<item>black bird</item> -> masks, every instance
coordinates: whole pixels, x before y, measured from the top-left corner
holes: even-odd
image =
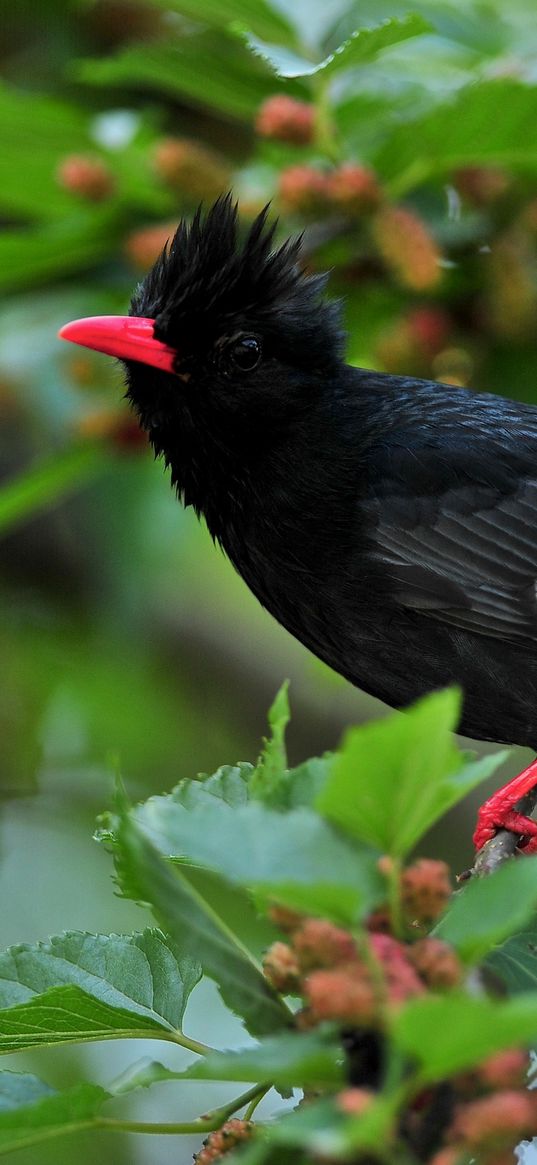
[[[200,515],[257,598],[303,644],[351,682],[393,706],[404,705],[432,689],[458,682],[465,693],[461,731],[472,738],[537,746],[537,408],[443,384],[359,369],[346,364],[338,306],[323,299],[326,276],[304,274],[299,265],[300,239],[275,248],[266,210],[255,220],[241,247],[237,237],[237,209],[228,195],[179,229],[133,296],[129,317],[97,317],[68,324],[60,334],[65,338],[122,358],[126,369],[128,397],[157,455],[163,455],[180,498]],[[518,799],[537,784],[537,761],[483,806],[474,840],[479,849],[501,825],[517,833],[526,852],[537,847],[537,824],[513,810]]]

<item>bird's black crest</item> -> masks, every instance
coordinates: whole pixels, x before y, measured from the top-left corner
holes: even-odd
[[[133,296],[130,313],[155,319],[155,336],[172,345],[176,336],[186,336],[194,346],[198,340],[203,344],[243,319],[270,331],[275,317],[300,335],[305,347],[312,342],[316,348],[321,341],[334,353],[342,345],[337,304],[324,302],[321,297],[327,276],[306,274],[298,266],[302,237],[288,240],[277,248],[273,247],[276,222],[268,223],[268,205],[255,219],[242,243],[238,231],[238,207],[229,193],[219,198],[206,214],[199,208],[190,224],[183,222]]]

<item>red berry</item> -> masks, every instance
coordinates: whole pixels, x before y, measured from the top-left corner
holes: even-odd
[[[345,163],[328,176],[328,185],[329,197],[341,210],[351,215],[361,215],[377,208],[381,199],[381,192],[377,177],[369,168],[353,163]]]
[[[265,976],[277,991],[289,993],[297,990],[300,976],[299,964],[295,953],[287,943],[275,941],[265,954],[263,961],[263,968]]]
[[[311,166],[303,165],[296,165],[283,170],[280,176],[279,189],[280,199],[285,211],[314,214],[326,209],[328,202],[328,183],[325,174]]]
[[[348,963],[357,957],[356,945],[350,933],[336,926],[328,920],[312,918],[306,920],[298,930],[294,933],[292,942],[302,972],[324,967],[328,968],[343,963]]]
[[[230,175],[226,162],[214,152],[200,143],[191,140],[178,138],[166,138],[157,143],[154,154],[154,167],[159,177],[174,189],[196,201],[204,199],[214,200],[229,187]]]
[[[454,950],[446,942],[430,937],[419,940],[407,949],[409,958],[420,977],[430,988],[445,989],[456,986],[462,979],[462,967]]]
[[[134,231],[126,238],[124,245],[125,254],[135,267],[143,271],[148,270],[157,259],[165,245],[175,232],[177,223],[167,223],[157,224]]]
[[[378,212],[373,221],[373,236],[382,257],[398,281],[404,286],[416,291],[422,291],[434,288],[441,279],[440,251],[427,226],[415,212],[404,207],[386,207]]]
[[[308,144],[312,141],[314,126],[315,111],[313,106],[284,95],[276,95],[265,100],[260,108],[256,119],[255,128],[260,135],[296,145]]]
[[[105,163],[98,158],[87,155],[71,155],[62,160],[57,171],[57,179],[60,185],[71,192],[90,201],[101,201],[109,197],[114,189],[114,178]]]
[[[304,993],[308,1006],[308,1015],[317,1022],[328,1021],[356,1023],[360,1026],[369,1026],[376,1020],[378,1012],[378,1003],[376,993],[363,966],[359,963],[336,969],[313,971],[306,979],[304,985]]]
[[[535,1099],[529,1092],[510,1090],[506,1090],[460,1105],[456,1113],[451,1129],[452,1139],[476,1149],[483,1148],[500,1149],[515,1145],[518,1139],[528,1136],[532,1137],[537,1129]]]
[[[359,1116],[362,1115],[375,1099],[375,1094],[371,1089],[354,1087],[343,1090],[336,1097],[336,1104],[339,1109],[347,1115]]]
[[[420,859],[403,872],[401,883],[403,905],[409,922],[427,925],[433,923],[443,912],[449,900],[452,890],[449,875],[449,868],[444,862],[427,859]]]
[[[205,1140],[199,1153],[194,1156],[195,1165],[209,1165],[213,1162],[218,1161],[229,1153],[240,1143],[250,1138],[253,1127],[251,1122],[235,1118],[228,1121],[219,1129],[211,1133]]]

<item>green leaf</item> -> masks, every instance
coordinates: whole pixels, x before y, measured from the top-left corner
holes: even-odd
[[[398,197],[433,177],[463,166],[496,165],[534,171],[537,167],[537,143],[534,132],[537,109],[537,88],[509,79],[499,79],[472,84],[459,91],[455,99],[423,117],[399,126],[388,136],[372,161],[382,178],[389,183],[392,195]]]
[[[244,34],[247,43],[251,50],[273,69],[278,76],[289,78],[297,78],[308,77],[320,73],[326,76],[332,76],[345,70],[371,62],[382,51],[411,38],[422,35],[430,30],[430,26],[422,17],[412,14],[402,19],[394,19],[386,20],[372,28],[359,28],[333,52],[317,63],[313,62],[284,46],[266,43],[251,33]]]
[[[264,743],[264,748],[250,783],[250,796],[274,805],[278,804],[280,787],[284,784],[287,771],[287,756],[285,742],[285,732],[290,719],[290,712],[288,696],[288,680],[280,689],[268,713],[268,719],[271,735]]]
[[[53,219],[72,214],[73,196],[59,185],[56,172],[60,160],[70,154],[78,154],[94,147],[90,141],[87,128],[87,117],[77,110],[73,102],[58,102],[44,95],[25,92],[2,84],[0,88],[0,132],[2,143],[0,170],[0,208],[5,212],[12,213],[18,218]]]
[[[201,974],[199,965],[169,942],[160,931],[148,929],[132,936],[93,935],[82,932],[69,932],[46,943],[13,947],[0,956],[0,1051],[5,1052],[27,1047],[73,1041],[148,1036],[165,1038],[170,1031],[180,1031],[186,1003]]]
[[[114,1094],[120,1094],[168,1080],[200,1079],[210,1081],[257,1082],[271,1082],[278,1087],[329,1088],[344,1081],[344,1054],[340,1043],[332,1032],[318,1030],[305,1033],[282,1033],[265,1039],[259,1045],[234,1051],[212,1052],[184,1070],[174,1071],[158,1062],[145,1060],[133,1066],[113,1086]]]
[[[390,1134],[394,1121],[394,1103],[391,1097],[380,1096],[360,1118],[347,1117],[339,1108],[332,1097],[322,1097],[283,1115],[264,1130],[264,1138],[269,1145],[281,1147],[290,1146],[306,1150],[317,1156],[338,1160],[354,1159],[356,1149],[375,1150],[390,1139]]]
[[[167,11],[175,11],[192,19],[197,23],[201,22],[215,28],[227,29],[234,23],[252,28],[258,35],[288,40],[292,39],[293,33],[282,9],[269,4],[266,0],[152,0],[153,4],[157,4]]]
[[[100,474],[110,463],[110,457],[100,448],[91,444],[70,446],[59,451],[53,456],[30,467],[13,478],[0,484],[0,535],[9,532],[12,528],[52,505],[66,494],[83,486],[87,481]]]
[[[92,268],[109,257],[124,229],[116,207],[73,212],[64,219],[35,228],[21,229],[7,229],[0,233],[0,292],[13,291],[43,283],[57,277]]]
[[[523,992],[537,991],[537,931],[533,922],[532,927],[522,933],[514,935],[487,956],[485,967],[490,968],[495,975],[500,977],[511,995]]]
[[[220,114],[250,120],[263,100],[274,92],[275,83],[272,75],[259,59],[255,59],[237,37],[221,33],[203,32],[193,34],[169,43],[145,43],[125,47],[116,56],[85,61],[78,64],[75,70],[76,78],[91,85],[132,85],[186,100],[215,110]]]
[[[491,774],[504,758],[502,752],[465,765],[451,737],[459,718],[460,696],[455,688],[431,694],[406,711],[350,730],[345,736],[341,750],[334,758],[330,775],[317,803],[321,812],[352,836],[375,845],[396,857],[404,857],[439,817],[466,795],[472,788]]]
[[[455,1073],[470,1068],[494,1053],[517,1045],[530,1046],[537,1037],[537,994],[527,993],[505,1003],[483,998],[474,998],[465,994],[452,994],[441,997],[431,995],[411,1001],[393,1018],[391,1035],[396,1045],[404,1055],[415,1061],[418,1067],[420,1085],[441,1080]]]
[[[205,972],[216,981],[225,1004],[243,1018],[249,1031],[256,1036],[290,1025],[290,1013],[269,986],[258,963],[244,945],[218,915],[212,905],[189,882],[187,878],[164,862],[156,849],[148,840],[136,819],[123,808],[120,813],[115,859],[119,885],[125,896],[149,903],[161,925],[190,957],[200,962]]]
[[[381,899],[386,890],[377,869],[377,855],[369,849],[357,849],[314,812],[307,808],[299,808],[283,814],[255,801],[233,808],[212,798],[190,810],[166,797],[157,797],[136,808],[133,815],[154,847],[164,856],[179,862],[186,860],[216,871],[233,883],[278,897],[294,887],[303,895],[315,896],[315,887],[320,887],[323,905],[328,908],[331,900],[337,909],[339,918],[347,900],[353,903],[352,916],[345,921],[352,923]]]
[[[505,863],[498,871],[486,878],[474,878],[454,897],[452,906],[434,930],[436,936],[453,945],[463,960],[476,963],[495,945],[525,925],[533,915],[537,906],[537,857],[529,857],[521,861]]]
[[[344,1080],[344,1054],[340,1044],[333,1034],[317,1030],[309,1033],[284,1033],[265,1039],[259,1046],[240,1050],[212,1053],[187,1069],[185,1075],[190,1079],[223,1080],[246,1082],[271,1081],[277,1086],[288,1087],[324,1088],[336,1085]]]
[[[0,1153],[6,1153],[63,1134],[91,1127],[95,1124],[103,1103],[111,1096],[102,1087],[89,1083],[79,1084],[61,1093],[54,1091],[36,1077],[26,1073],[13,1073],[0,1071]]]

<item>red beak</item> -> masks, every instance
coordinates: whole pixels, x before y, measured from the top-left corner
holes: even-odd
[[[168,372],[174,372],[174,364],[177,354],[175,350],[154,338],[154,321],[147,318],[124,316],[95,316],[72,321],[61,328],[58,334],[61,338],[121,359],[138,361]]]

